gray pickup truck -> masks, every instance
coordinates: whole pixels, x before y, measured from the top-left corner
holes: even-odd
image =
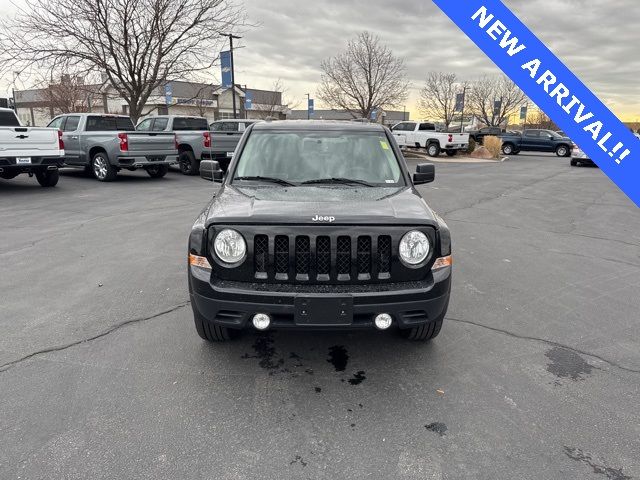
[[[203,117],[182,116],[174,115],[163,115],[145,118],[136,126],[136,131],[141,132],[156,132],[175,133],[178,146],[178,162],[182,173],[186,175],[197,175],[199,172],[199,165],[204,153],[210,153],[205,157],[210,159],[211,143],[211,136],[207,120]]]
[[[210,124],[211,134],[211,150],[203,155],[203,159],[212,160],[217,161],[222,170],[226,171],[233,156],[235,149],[247,128],[252,124],[259,120],[237,119],[226,119],[216,121]]]
[[[130,117],[104,114],[82,113],[84,114],[67,114],[55,117],[47,127],[61,129],[65,150],[65,165],[83,167],[97,179],[104,182],[114,180],[121,169],[135,170],[143,167],[152,178],[162,178],[168,171],[169,165],[177,163],[177,151],[176,138],[173,133],[155,132],[136,132]]]

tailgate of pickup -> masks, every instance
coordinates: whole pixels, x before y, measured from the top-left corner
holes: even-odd
[[[152,133],[142,132],[127,132],[130,153],[153,154],[169,155],[176,152],[175,141],[175,136],[173,133],[165,132]]]
[[[243,134],[242,132],[232,132],[226,133],[216,132],[212,132],[211,136],[212,142],[212,151],[218,153],[229,153],[234,152]]]
[[[0,157],[7,156],[20,156],[24,155],[29,156],[57,156],[61,153],[58,148],[58,133],[56,129],[29,127],[0,127]]]

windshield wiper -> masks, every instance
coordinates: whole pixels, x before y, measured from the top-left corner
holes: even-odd
[[[240,176],[233,179],[234,180],[261,181],[265,182],[274,183],[287,186],[295,186],[295,184],[286,180],[280,178],[263,176]]]
[[[346,178],[340,177],[332,177],[330,178],[323,178],[305,181],[301,183],[302,185],[315,184],[356,184],[365,186],[370,187],[374,187],[374,185],[370,183],[363,180]]]

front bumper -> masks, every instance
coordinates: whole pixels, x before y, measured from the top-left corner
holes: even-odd
[[[196,317],[215,325],[240,330],[249,326],[254,313],[267,313],[272,319],[271,328],[308,330],[327,329],[335,330],[348,329],[374,329],[373,319],[377,314],[386,313],[391,315],[396,326],[402,329],[410,328],[442,319],[446,313],[450,296],[451,280],[451,266],[434,271],[425,281],[367,285],[310,285],[288,284],[260,284],[211,280],[209,270],[189,266],[189,285],[192,309]],[[311,325],[296,322],[296,299],[309,299],[351,298],[353,302],[353,321],[347,324],[319,324]]]
[[[150,155],[140,155],[138,156],[119,156],[116,160],[118,167],[127,168],[139,168],[160,165],[173,165],[178,163],[178,155],[160,155],[156,156]]]

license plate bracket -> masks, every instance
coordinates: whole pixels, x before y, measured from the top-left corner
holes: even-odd
[[[29,165],[33,162],[32,161],[31,157],[17,157],[16,160],[16,164],[19,165]]]
[[[295,322],[297,325],[316,326],[344,326],[353,324],[353,298],[349,296],[334,297],[314,296],[297,296],[294,301],[295,311]]]

